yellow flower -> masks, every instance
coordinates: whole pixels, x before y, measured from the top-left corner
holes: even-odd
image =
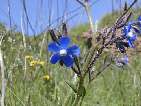
[[[32,67],[36,65],[37,63],[38,62],[34,60],[30,62],[30,66]]]
[[[45,80],[49,80],[50,79],[49,75],[44,75],[46,76],[43,76],[44,81]]]
[[[32,67],[36,65],[42,65],[42,66],[46,63],[44,61],[36,60],[31,60],[29,64],[30,64],[31,68]]]
[[[25,58],[30,60],[34,57],[28,55],[26,56],[25,57]]]
[[[38,65],[39,64],[43,66],[45,63],[44,61],[38,61]]]

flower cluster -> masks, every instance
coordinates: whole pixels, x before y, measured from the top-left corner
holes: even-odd
[[[134,42],[137,38],[137,37],[141,32],[141,16],[139,16],[137,21],[135,21],[129,22],[126,26],[125,25],[123,30],[124,32],[124,37],[127,39],[129,47],[135,48],[134,47]]]
[[[128,43],[129,47],[134,48],[134,45],[133,44],[136,39],[137,39],[137,35],[136,34],[134,29],[133,31],[132,24],[130,23],[126,26],[125,26],[123,30],[124,30],[124,36]]]
[[[134,45],[134,43],[137,39],[137,37],[140,33],[141,35],[141,17],[140,15],[136,21],[132,21],[128,23],[126,23],[128,24],[124,26],[122,32],[123,30],[122,38],[124,38],[123,40],[116,42],[116,46],[120,51],[122,53],[126,53],[125,47],[129,48],[128,47],[132,48],[136,47]],[[128,64],[128,56],[126,55],[116,61],[116,64],[118,64],[118,66],[121,66],[121,64],[125,65],[123,64]]]
[[[69,37],[67,36],[62,36],[59,40],[51,42],[52,43],[49,43],[48,47],[48,51],[52,52],[53,53],[50,59],[50,62],[53,64],[55,64],[60,61],[64,63],[63,64],[67,67],[72,67],[74,62],[74,58],[79,56],[80,54],[80,50],[78,46],[76,45],[69,46],[71,41]]]
[[[39,65],[44,66],[45,62],[38,59],[38,60],[33,59],[33,56],[28,55],[24,57],[27,58],[25,59],[29,61],[29,66],[34,67],[37,65]]]
[[[33,60],[30,62],[30,66],[33,67],[37,65],[41,65],[42,67],[45,63],[46,62],[39,60]]]

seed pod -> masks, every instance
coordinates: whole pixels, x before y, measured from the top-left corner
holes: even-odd
[[[58,39],[57,38],[55,34],[53,29],[52,29],[50,30],[49,31],[50,35],[53,41],[57,42]]]

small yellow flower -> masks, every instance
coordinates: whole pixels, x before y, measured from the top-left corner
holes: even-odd
[[[44,61],[40,61],[37,63],[43,66],[45,63]]]
[[[42,66],[46,63],[44,61],[36,60],[32,60],[34,59],[30,60],[29,64],[32,68],[33,67],[37,65],[42,65]]]
[[[43,76],[44,81],[45,80],[49,80],[50,79],[49,75],[44,75],[46,76]]]
[[[34,60],[30,62],[30,66],[32,67],[36,65],[37,61]]]

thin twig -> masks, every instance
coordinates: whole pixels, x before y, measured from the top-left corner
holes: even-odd
[[[78,13],[78,11],[80,11],[80,9],[84,8],[82,6],[77,7],[77,8],[73,9],[73,10],[69,11],[66,13],[67,15],[70,16],[66,21],[68,22],[70,20],[73,18],[81,14],[80,13]],[[63,15],[55,19],[55,20],[52,20],[51,26],[53,26],[56,22],[58,22],[63,19],[62,19],[64,16]],[[96,0],[94,1],[90,5],[91,8],[92,6],[101,0]],[[45,32],[46,30],[48,30],[48,27],[49,25],[46,26],[43,32]],[[60,26],[57,24],[57,26]],[[72,15],[73,13],[74,15]],[[59,11],[59,10],[58,10]],[[77,12],[77,13],[76,12]],[[62,25],[62,24],[61,24]]]
[[[30,28],[32,31],[34,35],[34,39],[36,39],[35,36],[36,33],[29,19],[29,17],[27,11],[25,0],[22,0],[22,3],[25,14],[27,21],[29,24]]]
[[[11,14],[11,10],[10,1],[8,0],[8,13],[9,19],[10,29],[12,27]]]
[[[100,69],[98,73],[94,74],[93,78],[89,80],[91,81],[88,82],[91,82],[96,78],[103,72],[111,65],[112,61],[111,59],[110,63],[109,63],[105,65]]]

